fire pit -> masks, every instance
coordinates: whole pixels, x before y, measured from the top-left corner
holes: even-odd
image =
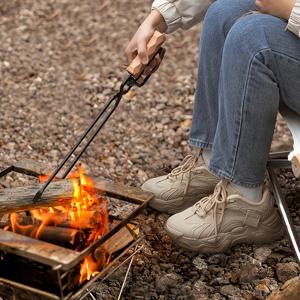
[[[153,195],[142,191],[138,188],[129,187],[99,179],[93,179],[94,185],[90,183],[88,178],[81,172],[73,175],[71,179],[53,181],[39,202],[33,204],[32,198],[41,185],[36,185],[24,188],[15,188],[5,189],[0,192],[0,254],[0,296],[9,299],[78,299],[94,281],[106,275],[118,266],[120,259],[133,247],[139,243],[143,238],[139,231],[138,225],[134,220],[151,199]],[[0,173],[0,177],[12,171],[34,176],[47,175],[47,169],[42,165],[28,161],[22,161],[6,168]]]

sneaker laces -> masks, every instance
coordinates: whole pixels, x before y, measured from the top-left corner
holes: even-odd
[[[188,173],[188,175],[186,185],[184,190],[184,194],[186,194],[188,190],[190,184],[191,178],[191,172],[195,165],[199,157],[199,153],[198,155],[192,155],[190,154],[185,157],[179,166],[175,168],[167,175],[166,179],[177,179],[178,176]],[[181,178],[181,183],[183,180],[183,175]]]
[[[192,170],[194,167],[197,161],[199,156],[197,155],[187,155],[183,160],[180,165],[172,170],[168,175],[168,177],[176,177],[182,174],[184,174]]]
[[[200,217],[204,217],[209,211],[213,210],[213,215],[215,235],[219,234],[218,233],[219,227],[222,221],[224,214],[227,197],[226,187],[227,187],[228,182],[221,180],[216,186],[213,194],[207,197],[203,198],[194,205],[195,213],[197,213]],[[221,208],[219,222],[217,220],[217,212],[219,207]]]

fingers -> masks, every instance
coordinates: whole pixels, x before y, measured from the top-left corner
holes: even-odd
[[[138,38],[134,37],[130,42],[127,47],[125,51],[126,56],[127,58],[128,64],[130,64],[134,58],[138,55],[142,63],[143,64],[147,64],[149,60],[149,58],[147,52],[147,41],[146,39],[142,37]]]
[[[134,41],[131,41],[128,45],[125,51],[125,52],[127,59],[128,64],[130,64],[133,59],[134,59],[137,54],[137,50],[135,46],[133,45],[135,44]]]
[[[140,60],[144,65],[148,64],[149,60],[149,58],[147,52],[147,40],[144,38],[140,38],[137,42],[137,49],[138,55],[140,59]]]

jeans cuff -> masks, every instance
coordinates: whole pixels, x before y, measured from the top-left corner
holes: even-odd
[[[244,187],[253,188],[261,186],[263,183],[264,182],[255,183],[245,182],[235,178],[222,170],[219,169],[214,166],[210,163],[208,167],[209,171],[212,173],[216,176],[220,178],[233,183]]]
[[[189,138],[189,144],[192,146],[199,148],[211,149],[212,147],[212,143],[206,141],[198,140],[200,139]]]

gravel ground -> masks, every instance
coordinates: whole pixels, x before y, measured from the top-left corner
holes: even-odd
[[[50,163],[54,166],[60,160],[109,96],[118,88],[120,81],[124,76],[124,47],[149,9],[150,1],[121,1],[68,0],[54,1],[13,0],[0,2],[0,86],[1,108],[0,161],[13,161],[23,158],[29,158]],[[190,151],[187,141],[194,96],[197,61],[199,26],[187,32],[178,32],[168,38],[166,58],[160,69],[142,89],[135,89],[126,97],[115,114],[82,159],[90,174],[102,176],[131,185],[139,185],[148,178],[167,173]],[[288,279],[300,274],[287,239],[267,246],[240,245],[222,254],[207,256],[186,252],[174,247],[164,232],[163,225],[167,217],[148,209],[140,219],[146,237],[144,250],[135,260],[124,293],[124,299],[262,299],[278,288]],[[121,286],[125,270],[123,269],[106,282],[98,285],[94,294],[97,299],[116,299]],[[300,208],[296,201],[300,192],[299,185],[290,173],[281,172],[280,179],[292,207],[295,220],[299,222]],[[288,149],[291,144],[291,137],[283,121],[279,118],[274,136],[273,149]],[[2,187],[13,185],[13,177],[7,177]]]

